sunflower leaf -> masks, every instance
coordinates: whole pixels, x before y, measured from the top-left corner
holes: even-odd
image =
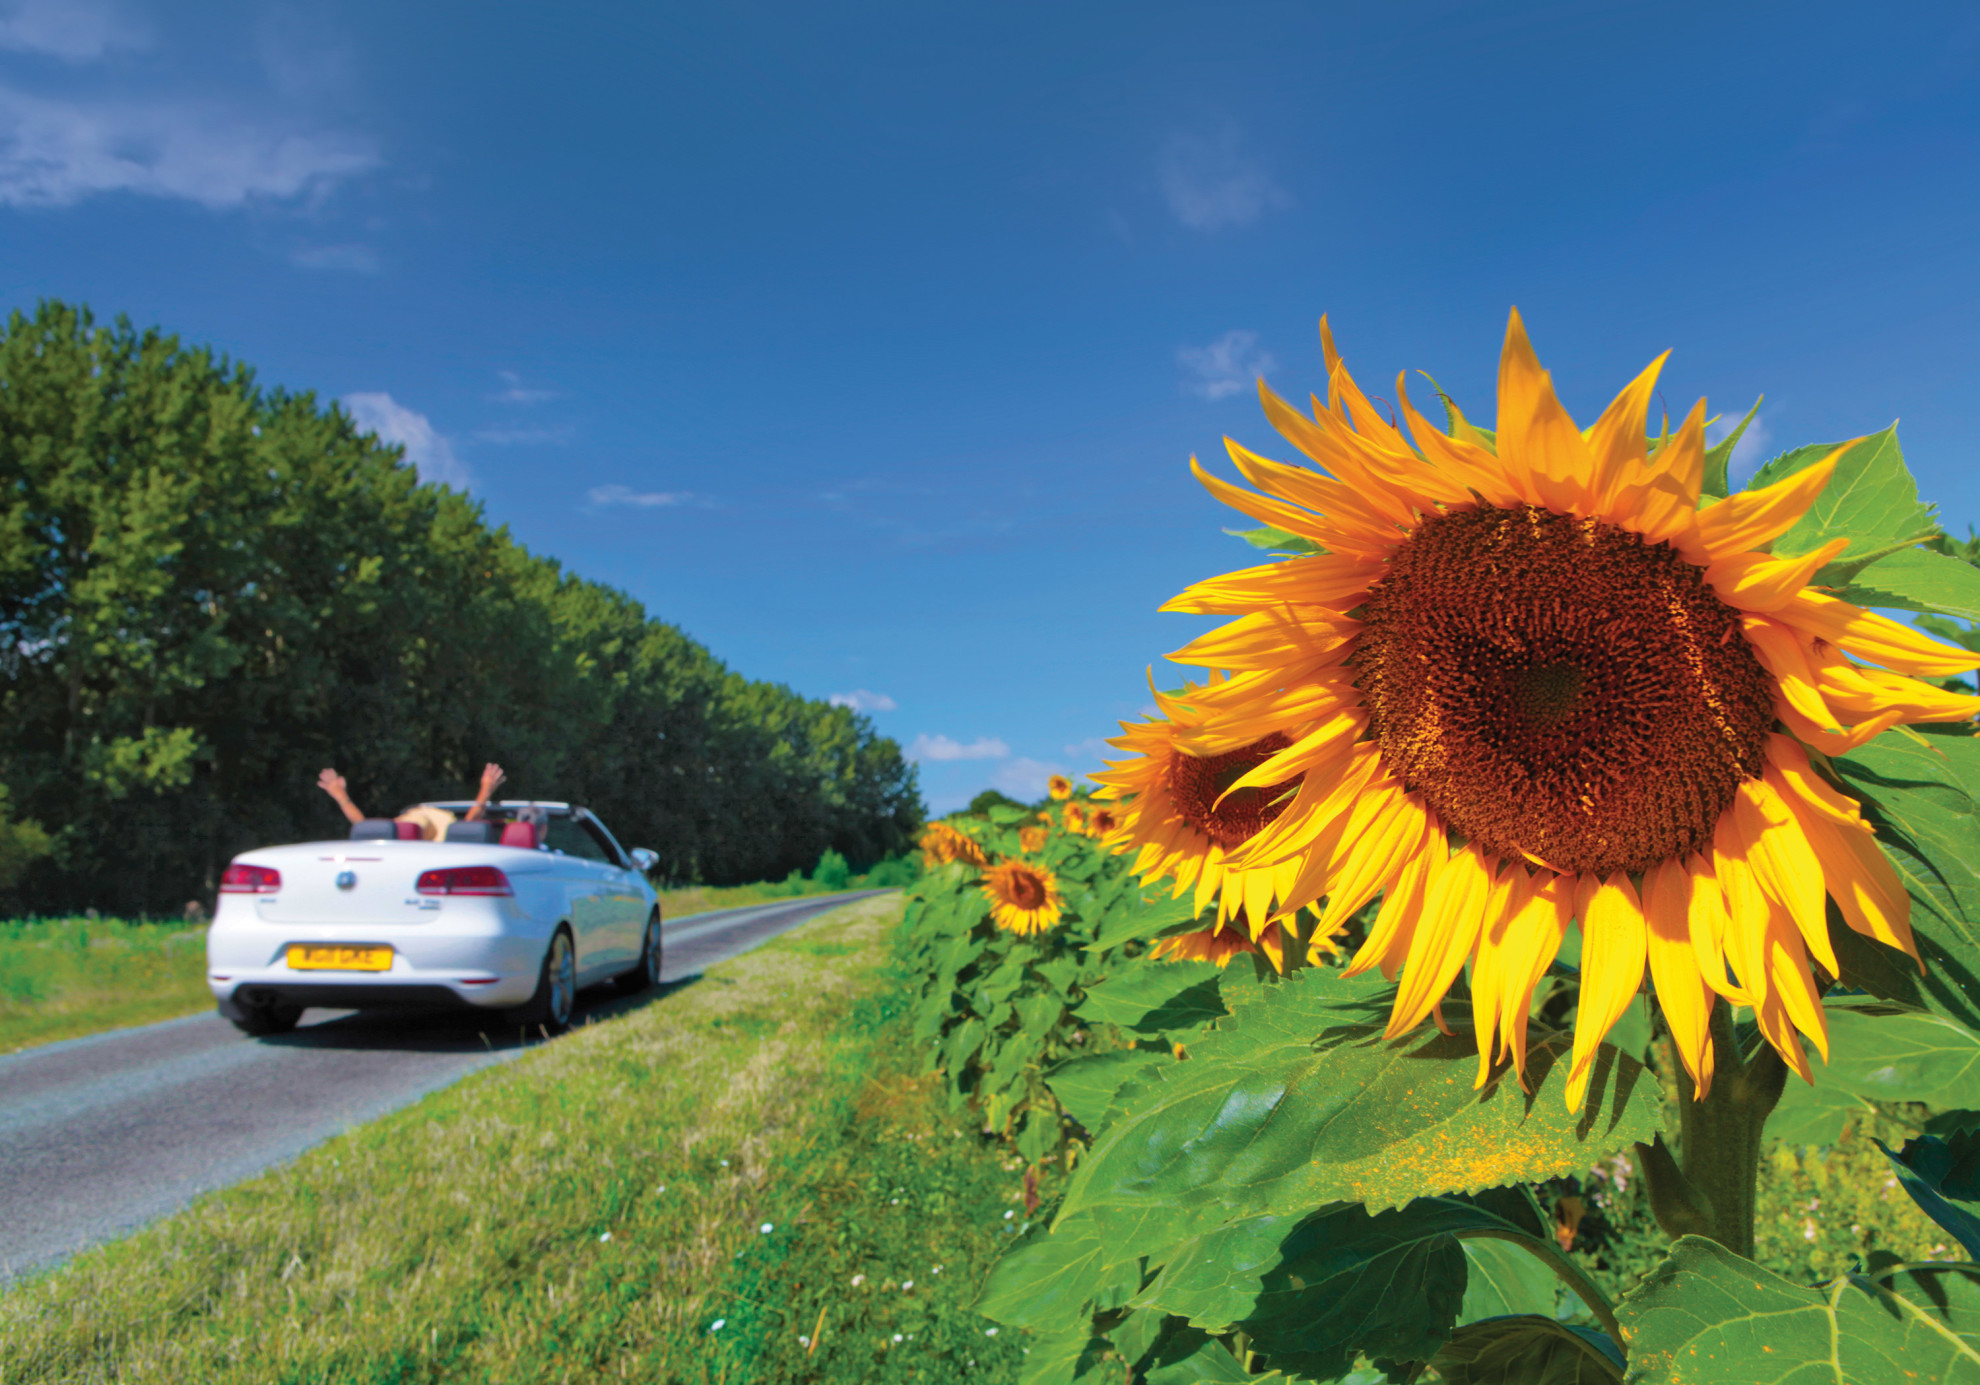
[[[1980,620],[1980,569],[1958,558],[1924,548],[1911,547],[1880,559],[1858,572],[1838,595],[1859,605],[1899,609],[1956,616],[1968,620]]]
[[[1909,1195],[1929,1217],[1961,1243],[1970,1259],[1980,1261],[1980,1134],[1961,1132],[1947,1139],[1932,1135],[1907,1140],[1899,1153],[1892,1152],[1880,1139],[1875,1142],[1896,1168],[1899,1178]]]
[[[1048,1234],[1041,1229],[1002,1257],[992,1272],[974,1310],[1000,1323],[1042,1331],[1084,1325],[1093,1310],[1105,1311],[1122,1305],[1141,1285],[1141,1272],[1133,1261],[1109,1265],[1105,1246],[1089,1218],[1066,1217]]]
[[[1980,1029],[1980,738],[1933,737],[1928,745],[1890,734],[1832,762],[1877,828],[1880,843],[1913,900],[1911,926],[1926,974],[1906,976],[1881,955],[1890,951],[1875,942],[1850,943],[1844,982],[1945,1015],[1973,1029]]]
[[[1729,469],[1732,455],[1744,433],[1756,416],[1761,400],[1757,399],[1755,403],[1735,427],[1705,453],[1702,494],[1724,499],[1730,492]]]
[[[1218,996],[1219,970],[1213,963],[1196,961],[1160,962],[1136,961],[1086,988],[1086,999],[1076,1012],[1082,1019],[1113,1024],[1146,1033],[1192,1030],[1226,1012]]]
[[[1176,1061],[1170,1053],[1144,1050],[1118,1050],[1070,1059],[1046,1073],[1046,1082],[1065,1110],[1090,1130],[1099,1129],[1106,1113],[1120,1090],[1150,1066]]]
[[[1064,1204],[1068,1212],[1089,1207],[1104,1231],[1152,1256],[1235,1217],[1302,1212],[1329,1201],[1363,1202],[1378,1212],[1421,1196],[1478,1189],[1578,1172],[1599,1158],[1654,1136],[1660,1121],[1661,1094],[1640,1063],[1603,1045],[1583,1110],[1570,1112],[1564,1104],[1566,1039],[1551,1035],[1532,1042],[1528,1063],[1531,1097],[1505,1074],[1474,1091],[1477,1058],[1472,1035],[1414,1034],[1386,1043],[1379,1023],[1363,1019],[1372,994],[1366,977],[1346,982],[1327,969],[1312,969],[1272,986],[1235,989],[1224,996],[1233,1016],[1191,1043],[1189,1061],[1149,1070],[1078,1168]]]
[[[1529,1314],[1494,1318],[1460,1327],[1431,1363],[1439,1380],[1449,1385],[1618,1385],[1623,1379],[1624,1360],[1621,1348],[1602,1331],[1563,1324],[1546,1315]]]
[[[1858,555],[1901,542],[1916,542],[1938,532],[1932,507],[1920,503],[1914,481],[1903,460],[1894,425],[1855,444],[1838,459],[1833,477],[1802,518],[1772,545],[1776,555],[1793,556],[1809,552],[1836,538],[1847,538]],[[1840,443],[1797,448],[1764,464],[1747,489],[1762,489],[1827,458]],[[1845,562],[1853,555],[1846,549]]]
[[[1328,551],[1313,541],[1275,526],[1267,525],[1253,530],[1225,529],[1226,534],[1241,538],[1254,547],[1263,550],[1304,555],[1324,554]]]
[[[1798,1285],[1702,1237],[1688,1236],[1676,1240],[1665,1260],[1621,1304],[1618,1313],[1629,1343],[1629,1379],[1642,1385],[1675,1385],[1704,1378],[1769,1385],[1805,1380],[1845,1380],[1862,1385],[1931,1380],[1942,1385],[1980,1385],[1980,1275],[1963,1269],[1915,1269],[1890,1277],[1889,1285],[1852,1274],[1815,1289]]]
[[[1398,1360],[1427,1360],[1448,1339],[1466,1299],[1468,1259],[1458,1237],[1466,1231],[1515,1232],[1509,1224],[1470,1204],[1456,1199],[1426,1198],[1372,1216],[1358,1204],[1336,1204],[1309,1215],[1263,1215],[1229,1222],[1185,1243],[1132,1302],[1138,1310],[1171,1313],[1213,1333],[1239,1328],[1271,1364],[1294,1374],[1326,1380],[1347,1370],[1358,1353]]]

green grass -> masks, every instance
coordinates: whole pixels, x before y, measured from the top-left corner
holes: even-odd
[[[889,1009],[888,938],[903,904],[893,895],[844,906],[648,1005],[579,1031],[316,1148],[287,1167],[212,1196],[126,1240],[98,1248],[0,1296],[0,1382],[518,1382],[619,1379],[740,1385],[744,1382],[1013,1379],[1020,1347],[963,1310],[1015,1224],[1020,1176],[909,1074],[914,1060]],[[803,1348],[822,1306],[827,1321],[817,1350]]]
[[[204,929],[175,924],[77,918],[0,921],[0,1053],[120,1027],[144,1024],[209,1008],[213,1004],[204,979]]]

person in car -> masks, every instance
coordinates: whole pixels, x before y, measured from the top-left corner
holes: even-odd
[[[425,840],[438,841],[444,838],[447,825],[455,820],[453,813],[428,805],[418,805],[402,811],[394,820],[416,824]],[[332,768],[324,768],[316,784],[334,800],[349,822],[356,824],[365,820],[365,816],[349,796],[346,779]],[[485,814],[485,806],[493,793],[506,779],[505,771],[495,762],[484,765],[476,797],[464,816],[467,821],[480,820]]]

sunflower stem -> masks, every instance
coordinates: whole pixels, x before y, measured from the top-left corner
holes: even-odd
[[[1751,1056],[1741,1055],[1729,1007],[1721,1002],[1713,1007],[1710,1024],[1717,1071],[1709,1092],[1700,1098],[1687,1072],[1678,1073],[1680,1117],[1679,1167],[1666,1171],[1648,1165],[1654,1207],[1657,1201],[1656,1178],[1679,1185],[1668,1190],[1672,1202],[1686,1207],[1684,1232],[1666,1226],[1667,1233],[1705,1235],[1749,1260],[1753,1256],[1757,1185],[1763,1128],[1784,1088],[1787,1069],[1769,1045],[1762,1041]],[[1703,1216],[1702,1227],[1692,1217]]]

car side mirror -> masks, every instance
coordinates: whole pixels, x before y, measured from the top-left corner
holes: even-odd
[[[651,871],[658,862],[659,858],[656,852],[648,848],[641,847],[632,849],[630,853],[631,859],[636,869],[643,873]]]

